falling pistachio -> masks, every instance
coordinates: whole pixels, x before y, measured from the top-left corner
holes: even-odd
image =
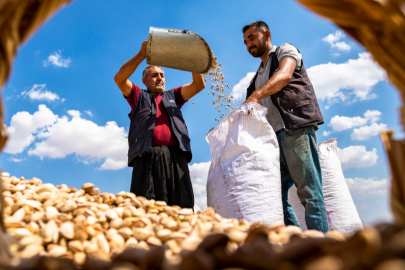
[[[220,93],[216,96],[218,96],[218,100],[214,98],[213,103],[215,106],[214,110],[215,108],[219,113],[220,111],[217,105],[221,106],[230,107],[230,104],[225,104],[232,102],[233,96],[228,95],[225,91],[224,92],[226,86],[228,90],[229,89],[230,89],[229,85],[224,83],[225,76],[222,74],[221,70],[222,64],[218,64],[217,61],[217,57],[214,56],[212,51],[211,50],[213,62],[210,69],[204,76],[205,79],[208,79],[214,83],[211,83],[211,89],[213,89],[218,92]],[[212,92],[211,92],[215,97],[215,93],[213,90]],[[225,103],[221,104],[223,103],[221,102],[227,102]]]

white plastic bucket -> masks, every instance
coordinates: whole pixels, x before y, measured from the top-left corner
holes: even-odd
[[[198,73],[205,73],[210,69],[212,61],[212,56],[210,48],[206,41],[200,35],[184,30],[185,31],[150,27],[147,48],[147,64],[154,65]]]

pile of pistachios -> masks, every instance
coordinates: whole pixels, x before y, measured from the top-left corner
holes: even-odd
[[[38,177],[27,180],[22,177],[10,177],[8,173],[3,173],[4,221],[8,233],[16,238],[19,244],[12,248],[22,258],[28,258],[41,255],[70,259],[78,266],[82,265],[88,256],[109,261],[112,254],[117,254],[130,247],[148,250],[157,246],[163,246],[167,247],[165,255],[168,260],[176,258],[183,249],[194,250],[207,235],[214,233],[227,233],[233,240],[230,244],[230,248],[236,249],[243,241],[250,227],[249,223],[245,220],[227,219],[222,218],[210,208],[200,213],[194,213],[192,209],[183,209],[177,206],[169,206],[163,201],[148,200],[129,192],[121,192],[117,194],[103,193],[91,183],[84,183],[80,190],[63,184],[56,186],[49,183],[43,183]]]
[[[113,269],[223,269],[227,268],[254,269],[399,269],[405,265],[405,226],[387,224],[368,228],[353,235],[332,231],[325,234],[314,230],[302,231],[299,227],[276,224],[265,226],[260,223],[251,223],[244,220],[228,219],[220,216],[211,208],[196,212],[176,206],[168,206],[165,202],[150,200],[129,192],[114,193],[102,192],[91,183],[84,183],[80,189],[62,184],[56,186],[34,177],[28,180],[23,177],[18,178],[3,172],[2,176],[4,205],[3,218],[8,235],[14,240],[9,242],[9,249],[15,257],[11,264],[5,265],[0,258],[0,269]]]

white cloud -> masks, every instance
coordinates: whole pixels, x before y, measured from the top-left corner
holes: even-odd
[[[384,70],[374,61],[369,53],[360,53],[358,59],[351,59],[344,63],[339,64],[333,63],[322,64],[311,67],[308,70],[308,75],[314,87],[317,97],[321,100],[327,100],[330,102],[344,101],[353,102],[375,98],[377,96],[372,93],[372,87],[382,80],[385,80],[386,74]]]
[[[83,112],[85,112],[85,113],[92,117],[93,117],[92,112],[89,110],[87,110]]]
[[[354,116],[356,117],[351,117],[341,116],[337,115],[332,118],[328,126],[332,127],[333,131],[337,132],[349,129],[357,126],[361,127],[353,130],[351,137],[352,140],[366,140],[373,136],[378,135],[381,131],[386,129],[387,125],[382,123],[380,124],[375,123],[380,119],[381,112],[374,110],[368,110],[364,113],[364,117]],[[331,133],[327,131],[324,131],[323,135],[326,136]],[[365,126],[367,123],[371,123],[371,125]]]
[[[91,121],[82,118],[80,112],[75,110],[68,110],[68,116],[59,117],[44,105],[39,105],[39,110],[32,115],[27,112],[17,112],[11,119],[10,125],[7,129],[10,136],[5,149],[5,153],[15,154],[20,153],[30,146],[36,139],[37,141],[32,148],[28,150],[28,154],[42,158],[46,157],[51,158],[63,158],[71,154],[75,154],[79,160],[86,164],[98,161],[104,161],[99,170],[116,170],[121,169],[127,166],[127,151],[128,153],[127,133],[123,127],[118,127],[116,123],[112,121],[107,123],[103,126],[99,126]]]
[[[26,159],[16,158],[11,157],[6,159],[9,161],[16,162],[20,162],[25,160]]]
[[[23,152],[35,139],[35,135],[40,129],[53,124],[59,118],[53,112],[44,105],[38,105],[38,111],[32,115],[25,111],[19,112],[12,116],[10,123],[10,125],[7,129],[9,135],[9,139],[6,144],[4,152],[11,154],[15,154]]]
[[[69,67],[69,66],[71,62],[70,58],[63,58],[61,55],[61,50],[58,50],[58,52],[54,52],[54,53],[50,55],[46,61],[43,61],[43,66],[47,67],[50,63],[51,64],[57,67]]]
[[[332,45],[343,37],[345,37],[345,34],[340,30],[338,30],[334,33],[336,34],[330,34],[322,39],[322,41],[326,42]]]
[[[346,182],[348,185],[351,194],[353,198],[360,199],[380,197],[388,195],[388,192],[390,183],[390,179],[385,179],[379,180],[359,178],[346,178]],[[367,207],[363,205],[363,208],[357,208],[360,209],[364,209]]]
[[[337,48],[339,50],[343,51],[347,51],[347,52],[351,50],[351,46],[344,42],[338,42],[334,44],[333,43],[332,47]]]
[[[323,136],[329,136],[331,133],[331,131],[323,131]]]
[[[345,130],[352,128],[356,126],[362,126],[368,123],[373,123],[377,122],[380,118],[381,114],[382,113],[376,110],[367,110],[364,114],[364,118],[358,116],[352,117],[341,116],[337,115],[333,117],[328,125],[328,126],[332,127],[333,131],[337,132]]]
[[[327,110],[331,107],[328,105],[326,105],[325,108]]]
[[[342,31],[338,30],[334,33],[336,34],[330,34],[322,39],[325,42],[331,45],[332,48],[337,48],[338,50],[345,51],[347,52],[351,50],[351,46],[349,45],[345,42],[336,42],[339,40],[344,37],[345,37],[345,35]],[[339,54],[335,53],[332,54],[335,56],[339,56]]]
[[[75,110],[69,110],[66,112],[74,118],[80,118],[81,113],[79,111]]]
[[[59,100],[59,96],[56,94],[46,90],[46,84],[34,84],[32,88],[27,92],[28,91],[23,91],[21,94],[21,95],[26,96],[33,100],[41,100],[52,101]]]
[[[195,202],[201,210],[205,209],[207,204],[206,185],[207,181],[208,173],[211,162],[209,161],[210,162],[195,163],[189,166],[190,175],[193,187],[194,194],[195,198]]]
[[[388,125],[380,123],[382,124],[373,123],[372,125],[366,126],[361,127],[357,129],[354,129],[351,135],[351,139],[354,140],[366,140],[373,136],[374,136],[378,135],[381,131],[387,129],[387,126]]]
[[[375,148],[371,151],[367,151],[365,146],[357,145],[359,146],[350,146],[343,149],[338,149],[338,153],[341,163],[343,170],[350,168],[363,168],[373,166],[378,161],[377,149]]]
[[[100,167],[100,170],[118,170],[127,167],[128,165],[127,161],[127,157],[125,155],[125,161],[123,156],[121,160],[117,159],[117,160],[113,158],[106,158],[104,162]]]
[[[99,126],[93,122],[80,117],[80,111],[69,110],[68,114],[73,117],[70,119],[66,116],[61,117],[52,125],[41,131],[36,137],[43,140],[34,144],[34,148],[29,149],[28,154],[37,156],[41,158],[47,157],[52,158],[63,158],[70,154],[74,154],[80,157],[86,163],[103,160],[104,162],[99,169],[104,170],[114,170],[121,169],[127,166],[127,154],[128,148],[127,137],[127,133],[123,127],[118,127],[115,121],[108,122],[103,126]]]
[[[238,100],[244,100],[246,97],[246,91],[249,85],[255,74],[255,72],[248,72],[246,76],[240,80],[238,84],[235,85],[232,89],[231,95],[233,96],[235,101]]]
[[[328,125],[328,126],[332,127],[333,131],[337,132],[352,128],[352,127],[365,125],[367,123],[367,119],[358,116],[354,117],[349,117],[337,115],[333,117]]]
[[[374,123],[378,121],[380,118],[381,114],[382,113],[376,110],[368,110],[364,113],[364,117],[370,121],[370,123]]]

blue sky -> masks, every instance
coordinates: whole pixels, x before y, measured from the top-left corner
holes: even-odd
[[[149,27],[184,29],[197,33],[205,38],[221,64],[225,80],[235,94],[242,94],[251,75],[261,62],[249,54],[243,43],[241,28],[252,21],[263,20],[270,26],[273,44],[291,43],[298,47],[315,88],[325,121],[317,133],[319,143],[330,138],[337,138],[345,176],[361,218],[365,224],[391,219],[388,200],[389,169],[381,142],[377,133],[381,128],[392,128],[400,135],[398,112],[400,101],[397,91],[386,81],[385,74],[372,60],[365,50],[349,37],[337,31],[335,26],[309,12],[293,1],[255,1],[254,5],[239,1],[180,1],[172,2],[164,1],[155,3],[135,1],[89,1],[77,0],[57,13],[19,50],[11,76],[3,91],[6,108],[6,121],[11,137],[6,150],[0,157],[1,167],[12,175],[30,178],[35,176],[46,182],[79,186],[85,182],[94,182],[102,191],[117,192],[130,189],[131,168],[125,167],[126,147],[130,108],[114,82],[113,77],[123,63],[137,53],[143,40],[147,39]],[[205,89],[182,109],[189,129],[194,157],[190,165],[197,201],[200,205],[205,203],[205,182],[211,156],[209,146],[204,137],[209,130],[219,123],[213,120],[220,115],[213,109],[212,96],[206,95],[210,85]],[[166,68],[166,90],[191,82],[191,73]],[[141,73],[146,64],[144,61],[130,79],[136,84],[141,85]],[[242,103],[242,98],[234,101],[234,107]]]

